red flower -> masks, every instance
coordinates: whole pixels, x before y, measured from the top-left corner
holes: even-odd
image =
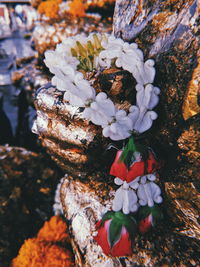
[[[152,214],[149,214],[147,217],[140,221],[139,226],[139,232],[143,234],[144,234],[149,231],[152,226],[153,226],[153,218]]]
[[[151,227],[156,225],[159,221],[163,219],[163,214],[161,209],[156,203],[153,207],[145,206],[141,207],[139,211],[139,224],[138,228],[140,233],[143,234],[144,234],[149,231]]]
[[[123,225],[121,232],[121,237],[117,243],[115,243],[114,247],[112,249],[112,256],[117,256],[115,257],[123,256],[127,256],[132,255],[132,241],[130,239],[129,234],[126,228]]]
[[[143,160],[142,160],[138,162],[133,162],[129,169],[127,167],[124,162],[123,163],[120,159],[120,157],[123,151],[121,150],[119,150],[113,163],[110,170],[110,174],[119,178],[128,183],[129,183],[135,179],[136,177],[146,175],[144,174],[149,174],[153,173],[158,169],[159,165],[155,158],[154,154],[150,151],[149,152],[149,156],[146,162]]]
[[[107,255],[118,257],[123,256],[128,256],[132,254],[132,241],[135,230],[136,229],[135,224],[135,220],[129,216],[125,215],[121,212],[108,212],[96,225],[97,231],[98,229],[98,234],[94,237],[95,241],[100,245],[104,253]]]
[[[106,221],[103,226],[100,227],[100,226],[102,222],[101,219],[98,223],[97,221],[96,228],[98,229],[98,233],[94,238],[97,243],[102,247],[104,253],[107,255],[112,254],[110,253],[111,249],[108,241],[108,230],[110,225],[111,219],[107,221]]]

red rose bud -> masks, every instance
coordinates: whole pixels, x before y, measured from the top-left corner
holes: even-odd
[[[145,175],[146,174],[150,174],[155,172],[159,167],[159,165],[154,155],[150,150],[149,152],[148,158],[146,161],[142,160],[141,160],[137,162],[133,162],[128,169],[124,162],[120,160],[120,157],[123,151],[121,150],[119,150],[113,163],[110,170],[110,174],[119,178],[129,183],[135,179],[136,177]]]
[[[160,220],[164,217],[163,216],[162,212],[160,208],[156,203],[153,207],[145,206],[140,208],[139,213],[139,217],[140,219],[138,228],[140,233],[143,234],[144,234],[150,230],[152,226],[155,226],[159,220]]]
[[[101,247],[104,253],[107,255],[118,257],[123,256],[128,256],[132,254],[132,245],[134,237],[136,230],[136,222],[134,218],[130,215],[126,215],[121,212],[107,212],[102,219],[96,225],[97,230],[98,232],[96,236],[94,238],[96,241]]]
[[[151,213],[150,215],[145,218],[144,219],[140,221],[139,226],[139,232],[143,234],[144,234],[150,230],[150,229],[153,225],[153,217]]]

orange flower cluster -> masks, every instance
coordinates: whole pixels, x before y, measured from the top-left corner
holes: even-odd
[[[54,19],[58,17],[59,9],[59,4],[63,1],[61,0],[49,0],[44,2],[43,3],[42,1],[38,7],[38,11],[40,14],[44,14],[48,17]]]
[[[69,236],[67,232],[67,226],[65,222],[58,216],[53,216],[50,220],[45,222],[43,227],[42,227],[38,233],[37,238],[40,240],[44,240],[50,242],[65,242],[69,241]]]
[[[87,9],[87,5],[82,2],[84,1],[80,0],[73,0],[69,5],[69,13],[74,16],[79,16],[81,17],[85,16],[85,10]]]
[[[47,222],[45,222],[44,226],[40,230],[36,238],[33,238],[26,240],[20,249],[18,256],[12,261],[11,267],[51,267],[49,266],[56,267],[70,267],[74,266],[73,258],[71,252],[63,247],[69,242],[69,237],[67,233],[66,234],[67,227],[66,223],[58,216],[54,216]]]

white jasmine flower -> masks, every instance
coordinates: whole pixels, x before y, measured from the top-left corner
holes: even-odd
[[[83,115],[84,117],[91,120],[94,124],[99,125],[107,125],[112,119],[112,118],[115,114],[115,107],[113,103],[110,99],[108,99],[106,94],[102,92],[96,96],[95,101],[92,102],[88,108],[87,105],[83,113]]]
[[[77,97],[78,93],[77,91],[77,94],[74,94],[69,91],[66,91],[64,94],[63,99],[65,102],[69,102],[72,105],[76,107],[84,107],[85,104],[83,100],[78,96]]]
[[[137,195],[139,199],[139,204],[142,206],[148,205],[149,207],[153,207],[154,205],[154,203],[156,203],[158,204],[162,202],[161,191],[158,185],[157,185],[153,182],[151,182],[141,181],[141,183],[138,188]]]
[[[60,63],[63,59],[61,55],[54,51],[50,50],[48,51],[46,51],[44,55],[45,55],[45,57],[44,61],[45,65],[49,68],[50,72],[51,72],[55,74],[54,70],[60,66]]]
[[[129,112],[128,116],[131,120],[133,125],[132,129],[134,129],[134,126],[139,116],[139,114],[140,112],[138,107],[136,106],[132,106],[129,108]]]
[[[128,183],[125,181],[123,181],[119,178],[115,178],[115,180],[114,180],[117,185],[120,185],[120,188],[117,190],[114,198],[112,207],[113,211],[120,211],[122,208],[123,213],[128,214],[131,212],[133,212],[137,211],[138,207],[138,203],[137,205],[138,200],[137,196],[134,190],[132,189],[137,189],[139,185],[138,183],[139,179],[139,178],[136,179],[130,183]]]
[[[116,113],[115,117],[115,121],[112,123],[111,123],[104,127],[103,131],[103,135],[106,137],[110,137],[113,140],[122,140],[127,138],[131,135],[131,131],[133,126],[131,119],[127,116],[125,111],[121,110],[120,110]]]
[[[89,81],[85,80],[83,74],[81,73],[77,73],[75,76],[74,83],[76,86],[78,90],[79,94],[79,96],[85,101],[83,102],[87,102],[88,98],[90,100],[95,98],[96,93],[94,88],[90,85]]]
[[[153,111],[146,111],[148,112],[144,111],[146,112],[141,112],[138,119],[135,124],[134,127],[134,131],[135,129],[138,133],[142,133],[146,131],[150,128],[151,128],[153,121],[153,120],[157,119],[157,114]]]
[[[138,83],[136,87],[137,93],[135,106],[131,106],[128,116],[124,110],[117,111],[113,102],[109,99],[105,93],[100,93],[96,96],[95,90],[79,71],[77,71],[77,67],[80,63],[78,59],[71,54],[71,48],[75,48],[78,40],[84,47],[88,41],[99,43],[95,39],[93,33],[87,37],[82,34],[67,38],[60,44],[58,44],[55,51],[47,51],[45,54],[45,63],[51,72],[56,75],[52,79],[52,84],[56,86],[61,91],[65,91],[64,96],[64,100],[77,107],[85,107],[83,115],[86,119],[91,120],[94,124],[99,125],[103,128],[103,136],[109,137],[113,140],[120,140],[128,138],[133,130],[141,133],[147,130],[151,127],[153,120],[157,119],[157,114],[151,110],[156,106],[159,100],[159,94],[160,90],[152,85],[155,75],[154,61],[150,59],[145,62],[142,52],[135,43],[129,44],[121,39],[106,35],[102,36],[98,34],[97,35],[103,49],[99,55],[95,55],[94,60],[94,67],[97,71],[102,68],[109,68],[115,63],[116,67],[121,68],[130,72]]]
[[[89,101],[94,101],[95,95],[96,94],[94,88],[92,87],[91,86],[88,81],[83,79],[83,77],[82,73],[78,73],[78,71],[76,74],[73,82],[69,81],[67,81],[66,85],[67,89],[64,95],[64,99],[65,101],[69,101],[70,103],[71,104],[77,107],[85,107],[85,106],[88,102]]]
[[[143,85],[139,84],[135,86],[137,91],[138,92],[136,97],[137,105],[140,109],[140,110],[149,109],[151,110],[153,108],[157,105],[159,101],[159,97],[158,96],[160,92],[160,89],[156,87],[152,86],[154,85],[149,84],[144,87]]]
[[[62,79],[60,79],[56,76],[54,76],[51,81],[52,85],[56,86],[57,89],[61,91],[67,91],[68,89],[67,85],[66,84]]]
[[[145,84],[149,83],[153,83],[155,75],[154,60],[151,59],[147,60],[144,64],[144,80]]]

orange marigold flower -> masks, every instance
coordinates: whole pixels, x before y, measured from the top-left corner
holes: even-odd
[[[22,246],[19,252],[19,255],[14,259],[13,260],[11,264],[11,267],[51,267],[49,266],[56,267],[70,267],[74,266],[74,262],[72,260],[72,256],[70,252],[70,251],[56,245],[39,240],[37,238],[33,238],[25,241],[25,242]]]
[[[68,241],[69,239],[69,237],[67,231],[67,226],[63,219],[60,218],[62,217],[57,216],[53,216],[50,220],[45,222],[43,227],[42,227],[38,233],[37,237],[38,239],[47,241],[52,242],[58,242]]]
[[[70,3],[69,6],[69,13],[73,15],[74,16],[85,16],[86,5],[84,4],[83,4],[82,0],[72,0],[74,1]]]
[[[54,19],[52,18],[56,18],[58,17],[59,9],[59,4],[63,1],[61,0],[49,0],[44,2],[43,3],[42,1],[38,7],[38,11],[40,14],[44,14],[48,17]]]

